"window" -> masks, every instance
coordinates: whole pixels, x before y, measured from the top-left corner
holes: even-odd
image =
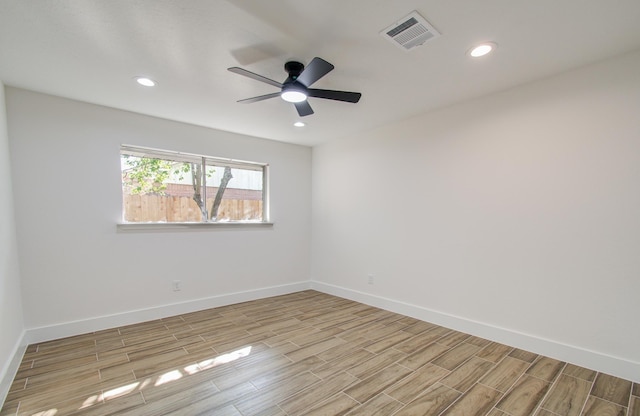
[[[123,208],[123,222],[128,223],[209,223],[232,222],[268,222],[267,189],[267,168],[266,164],[160,150],[121,145],[121,161]]]

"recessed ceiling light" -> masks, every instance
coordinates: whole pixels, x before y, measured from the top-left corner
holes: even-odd
[[[468,53],[470,56],[475,58],[484,56],[488,54],[497,48],[497,44],[493,42],[486,42],[481,44],[480,44],[472,48]]]
[[[296,127],[304,127],[305,125],[305,123],[300,121],[296,121],[293,125]]]
[[[136,77],[135,79],[138,84],[148,87],[152,87],[157,85],[157,83],[153,80],[149,78],[145,77]]]

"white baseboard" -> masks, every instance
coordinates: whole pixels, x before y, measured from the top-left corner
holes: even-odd
[[[459,317],[411,304],[338,286],[316,281],[311,281],[311,289],[348,299],[432,323],[525,350],[618,377],[640,383],[640,363],[574,346],[500,327]]]
[[[19,367],[27,347],[27,344],[25,340],[26,331],[23,331],[16,343],[11,354],[11,359],[2,367],[0,375],[0,408],[2,407]]]
[[[182,314],[243,302],[264,298],[292,293],[309,289],[310,281],[304,281],[284,285],[274,286],[247,291],[232,293],[145,309],[130,311],[117,314],[92,318],[76,321],[57,324],[43,327],[27,329],[25,337],[26,345],[56,339],[93,332]]]

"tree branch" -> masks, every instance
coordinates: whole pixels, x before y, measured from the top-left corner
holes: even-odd
[[[211,219],[217,220],[218,213],[219,207],[221,203],[223,195],[227,187],[229,181],[233,178],[230,167],[225,167],[224,173],[219,187],[216,194],[210,214]]]

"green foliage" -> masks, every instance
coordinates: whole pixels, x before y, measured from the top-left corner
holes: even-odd
[[[197,171],[198,164],[190,163],[186,162],[178,163],[167,160],[160,159],[139,157],[125,154],[121,154],[121,160],[123,168],[122,173],[122,181],[127,187],[128,191],[132,194],[152,194],[163,195],[167,187],[167,181],[173,174],[173,178],[181,181],[189,174],[192,178],[199,178]],[[210,178],[215,170],[214,168],[208,168],[206,176]],[[196,179],[194,186],[200,186],[200,180]]]
[[[180,181],[184,178],[184,174],[193,172],[193,164],[185,162],[182,165],[175,169],[173,173],[177,176]]]
[[[172,162],[166,160],[149,158],[142,158],[124,154],[122,156],[123,166],[127,168],[122,171],[123,179],[123,183],[129,186],[131,194],[154,194],[163,195],[167,186],[165,182],[170,177],[172,166]],[[188,172],[188,166],[185,172]]]
[[[198,165],[194,163],[182,162],[184,163],[173,171],[173,172],[179,180],[184,180],[184,174],[191,174],[193,178],[197,171]],[[211,173],[207,173],[207,177],[211,177],[215,169],[210,169]]]

